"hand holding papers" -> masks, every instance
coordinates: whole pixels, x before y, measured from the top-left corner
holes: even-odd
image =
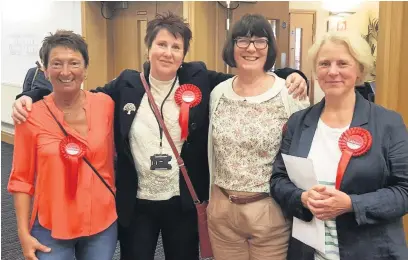
[[[288,175],[290,179],[297,187],[306,190],[308,190],[319,183],[318,182],[314,169],[313,164],[311,159],[303,158],[282,154],[283,159],[285,164]],[[294,217],[293,221],[293,225],[292,236],[302,242],[320,251],[320,252],[325,253],[325,231],[324,222],[314,217],[311,222],[306,222],[295,217]]]

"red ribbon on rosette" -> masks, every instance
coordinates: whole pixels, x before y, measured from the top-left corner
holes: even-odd
[[[189,115],[189,111],[192,107],[196,106],[201,102],[202,98],[202,94],[199,88],[192,84],[182,84],[177,90],[175,94],[175,100],[178,105],[180,105],[180,109],[179,122],[181,129],[181,141],[186,140],[188,135]]]
[[[337,190],[339,190],[342,179],[349,162],[352,156],[360,156],[366,153],[371,148],[372,144],[372,137],[369,131],[360,127],[355,127],[349,129],[343,133],[339,139],[339,147],[342,152],[342,155],[337,169],[336,182],[335,186]]]
[[[65,175],[66,173],[65,183],[68,194],[71,198],[75,197],[77,189],[78,178],[80,161],[85,154],[86,146],[79,141],[73,137],[68,135],[60,143],[60,151],[64,161],[65,167]]]

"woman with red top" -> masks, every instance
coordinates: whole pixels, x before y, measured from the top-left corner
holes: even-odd
[[[75,254],[77,260],[111,260],[116,247],[117,231],[114,193],[113,146],[113,101],[106,95],[81,90],[81,85],[86,76],[89,59],[86,42],[81,36],[69,31],[58,31],[43,40],[45,74],[52,84],[54,91],[41,102],[33,104],[36,108],[31,112],[26,124],[16,125],[13,165],[7,190],[13,194],[17,217],[18,233],[25,259],[29,260],[40,259],[72,260]],[[30,220],[30,205],[33,196],[33,206]]]

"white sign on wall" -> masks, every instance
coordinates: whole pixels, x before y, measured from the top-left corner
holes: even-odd
[[[81,33],[81,2],[68,1],[61,2],[46,0],[37,1],[27,0],[22,0],[16,1],[10,0],[2,1],[1,14],[1,82],[16,85],[22,85],[26,73],[28,69],[35,66],[35,62],[39,59],[39,51],[42,41],[46,35],[59,29],[64,29],[71,30],[77,33]]]

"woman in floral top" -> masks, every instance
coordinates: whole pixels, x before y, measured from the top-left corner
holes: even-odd
[[[290,228],[289,222],[284,218],[279,207],[269,194],[269,182],[272,171],[272,165],[278,152],[282,137],[282,129],[291,114],[308,106],[310,102],[296,100],[291,97],[285,87],[285,81],[269,71],[274,65],[277,51],[275,38],[269,23],[262,15],[245,15],[235,24],[223,50],[223,59],[229,66],[237,68],[237,76],[220,83],[211,94],[210,108],[209,151],[209,160],[212,186],[210,203],[208,209],[209,229],[214,255],[217,260],[286,259]]]

